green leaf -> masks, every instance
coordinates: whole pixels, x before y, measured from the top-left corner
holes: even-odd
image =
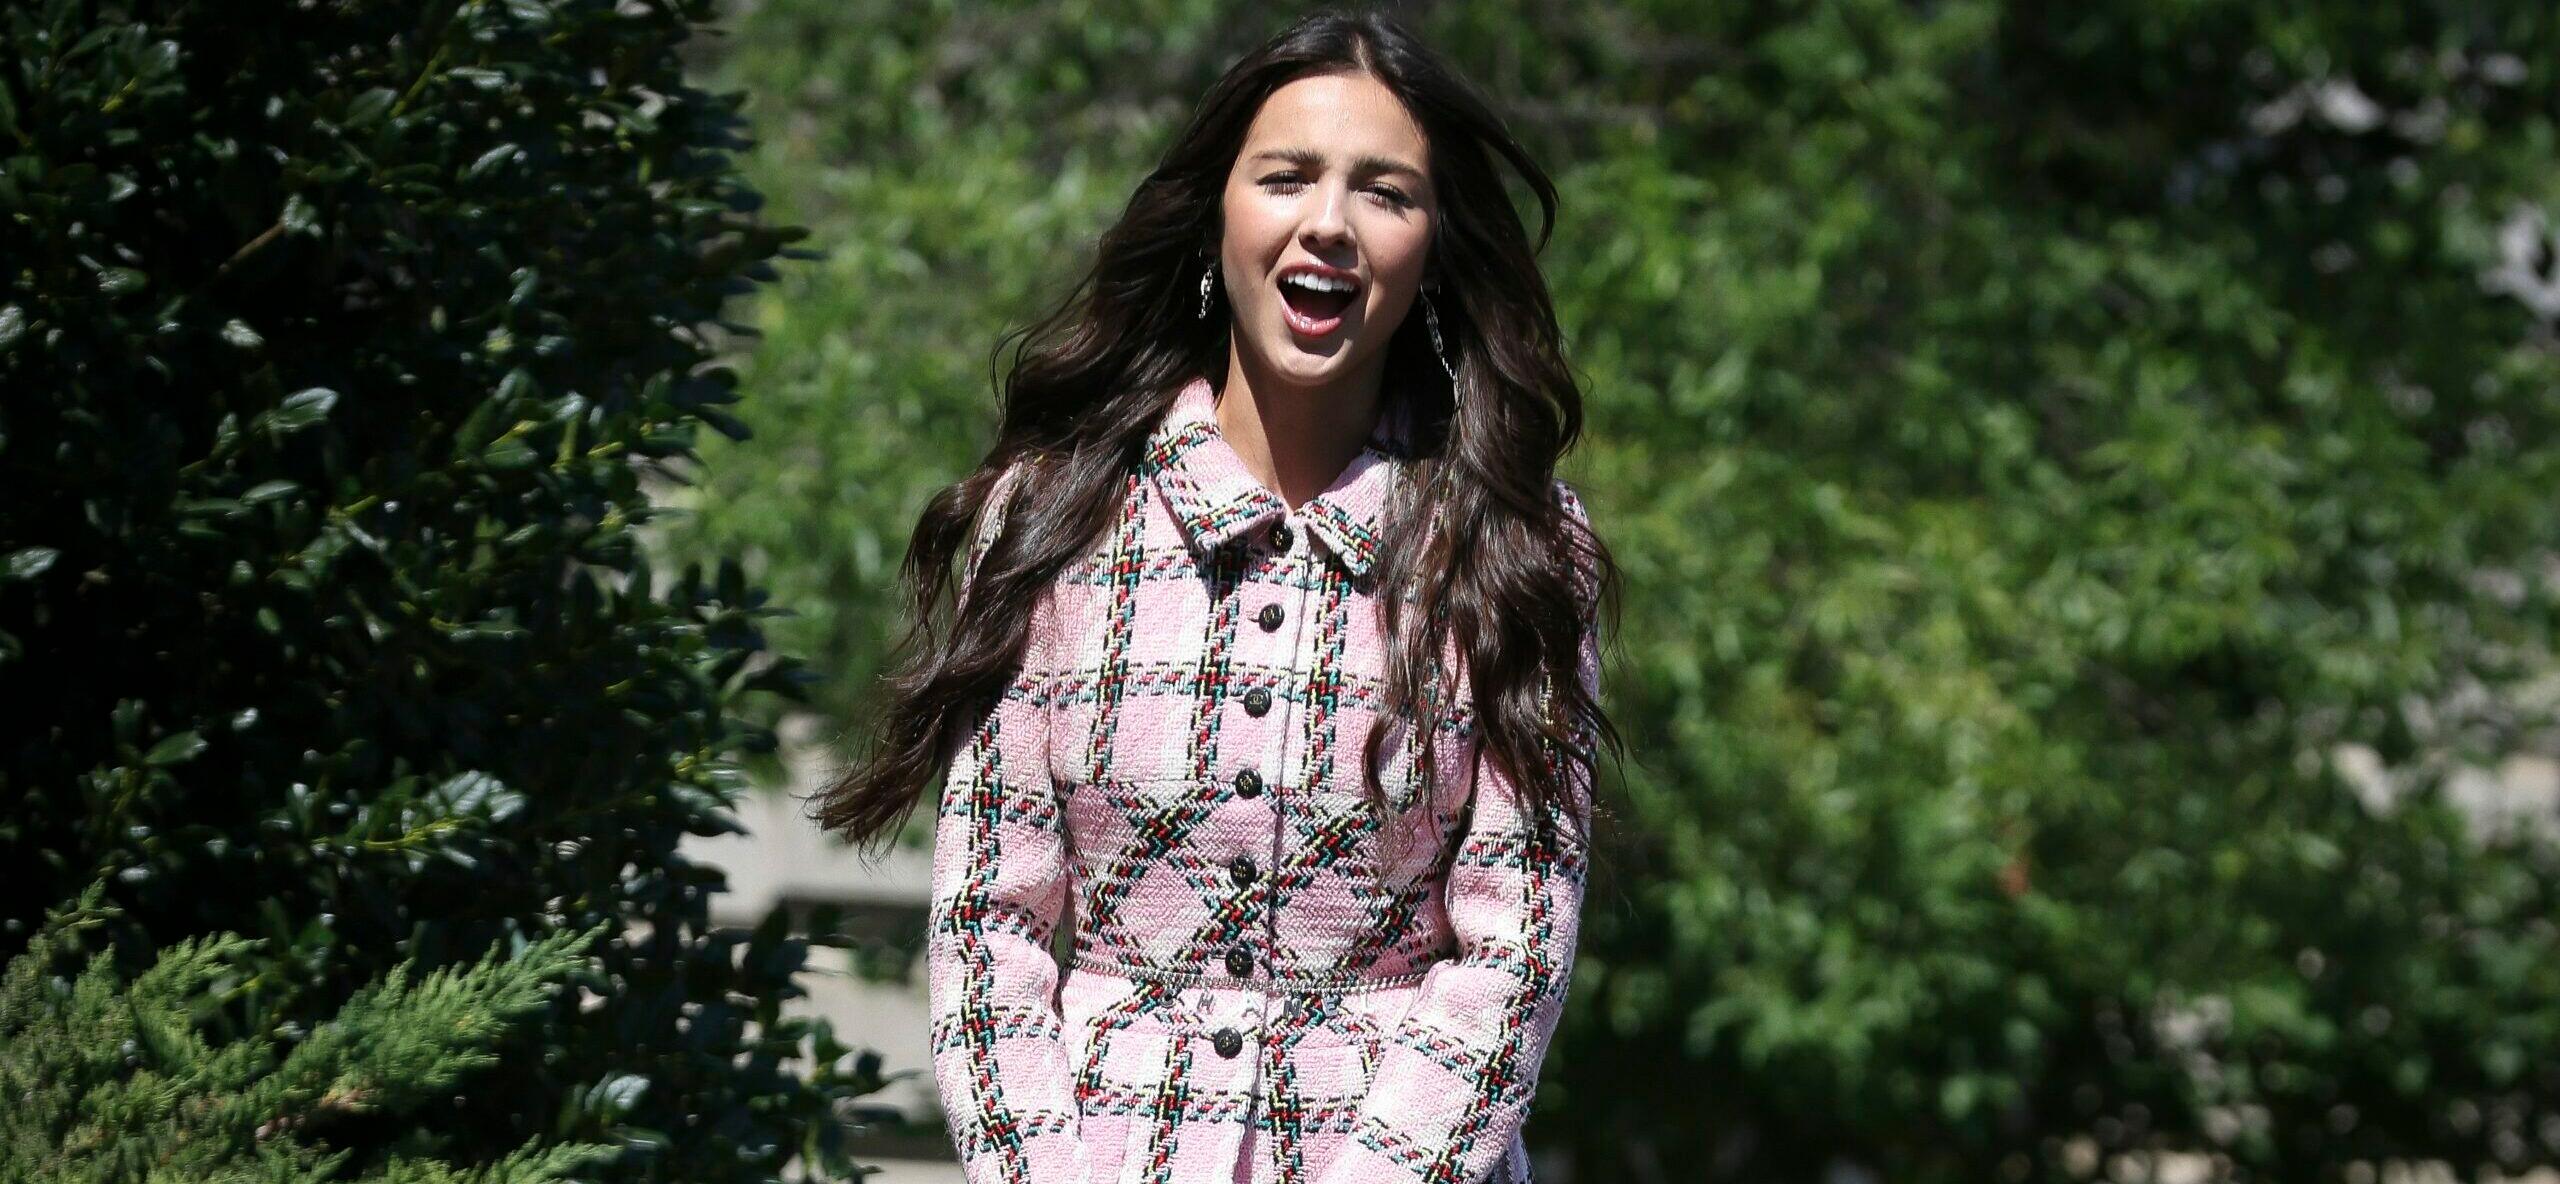
[[[648,1092],[651,1082],[644,1076],[626,1073],[613,1076],[601,1083],[592,1095],[601,1113],[607,1118],[618,1119],[630,1113]]]
[[[325,387],[313,387],[295,393],[287,397],[277,408],[262,414],[259,418],[271,430],[288,433],[309,428],[325,421],[339,397],[335,391]]]
[[[42,546],[28,546],[7,554],[4,570],[0,570],[0,576],[10,580],[29,580],[49,569],[60,555],[57,548]]]
[[[531,467],[541,460],[540,454],[520,437],[510,437],[501,440],[482,453],[482,460],[490,469],[503,471],[518,470]]]
[[[202,752],[207,744],[195,730],[189,730],[164,737],[144,757],[144,764],[156,767],[184,763]]]
[[[496,170],[500,166],[522,155],[521,149],[513,143],[503,143],[484,152],[466,167],[462,175],[465,181],[477,180]]]
[[[344,118],[344,125],[350,128],[361,128],[376,122],[391,108],[397,97],[397,93],[388,87],[373,87],[360,94],[350,103]]]
[[[498,778],[485,772],[471,771],[453,776],[438,787],[437,794],[447,808],[457,814],[473,816],[487,822],[504,822],[518,814],[527,803],[525,795],[508,787]]]
[[[296,193],[287,198],[280,216],[280,225],[290,234],[316,236],[321,232],[319,213],[316,207],[304,194]]]

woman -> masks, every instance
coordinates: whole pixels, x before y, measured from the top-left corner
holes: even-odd
[[[940,782],[927,954],[934,1071],[970,1184],[1372,1184],[1528,1180],[1522,1126],[1567,986],[1586,875],[1594,753],[1611,729],[1598,709],[1600,605],[1614,600],[1615,569],[1554,463],[1580,432],[1580,403],[1533,250],[1493,167],[1497,153],[1526,177],[1553,228],[1554,188],[1477,95],[1390,18],[1320,14],[1292,27],[1229,70],[1100,244],[1097,262],[1008,378],[998,440],[981,469],[932,500],[915,531],[905,570],[924,642],[889,680],[880,743],[818,799],[820,822],[858,840],[891,833],[928,786]],[[957,558],[961,569],[949,631],[923,629]],[[1073,955],[1062,971],[1051,948],[1071,915]]]

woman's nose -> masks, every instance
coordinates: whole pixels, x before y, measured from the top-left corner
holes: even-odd
[[[1310,246],[1339,243],[1346,239],[1348,231],[1342,208],[1349,195],[1338,187],[1326,187],[1321,192],[1302,229],[1304,240]]]

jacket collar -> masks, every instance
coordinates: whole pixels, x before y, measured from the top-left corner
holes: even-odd
[[[1289,512],[1283,500],[1251,474],[1218,429],[1213,409],[1215,393],[1207,378],[1193,377],[1150,433],[1141,470],[1161,492],[1190,545],[1203,558]],[[1377,558],[1388,501],[1403,472],[1409,441],[1404,402],[1390,397],[1368,442],[1328,488],[1298,507],[1293,517],[1355,576],[1366,576]]]

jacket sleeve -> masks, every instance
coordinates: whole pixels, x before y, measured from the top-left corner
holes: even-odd
[[[978,721],[950,764],[941,784],[936,821],[926,948],[931,1055],[940,1099],[967,1184],[1089,1184],[1090,1166],[1078,1132],[1078,1114],[1057,998],[1060,971],[1048,947],[1063,912],[1067,888],[1064,816],[1046,767],[1047,715],[1030,682],[1018,678]],[[966,561],[959,596],[965,599],[977,564],[995,533],[1014,478],[1010,472],[998,486]]]
[[[1456,956],[1431,967],[1405,1017],[1387,1038],[1349,1140],[1315,1184],[1503,1184],[1527,1166],[1504,1161],[1510,1144],[1525,1122],[1543,1059],[1563,1007],[1575,952],[1588,863],[1581,830],[1567,830],[1562,811],[1571,810],[1585,829],[1591,818],[1593,760],[1547,747],[1547,761],[1564,763],[1568,793],[1552,814],[1553,836],[1543,842],[1532,834],[1516,783],[1479,751],[1473,804],[1445,881],[1445,906],[1458,946]],[[1585,580],[1585,613],[1577,675],[1595,695],[1599,687],[1601,638]],[[1587,524],[1578,500],[1558,486],[1572,517]],[[1586,755],[1594,750],[1586,735],[1576,741]]]

